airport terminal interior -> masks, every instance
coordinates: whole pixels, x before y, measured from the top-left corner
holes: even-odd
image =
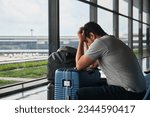
[[[2,4],[0,6],[0,50],[0,100],[48,100],[48,95],[50,95],[48,91],[48,87],[49,81],[47,80],[48,70],[47,64],[49,55],[53,52],[57,51],[58,48],[64,46],[69,46],[77,48],[78,43],[77,32],[79,28],[89,21],[93,21],[98,23],[109,35],[113,35],[121,40],[133,50],[138,60],[144,75],[146,71],[150,71],[150,0],[36,0],[24,1],[24,3],[20,3],[19,0],[2,0]],[[26,68],[18,66],[20,64],[25,64],[23,63],[32,64],[36,64],[37,65],[31,68],[31,65]],[[41,74],[36,76],[32,75],[27,75],[29,72],[34,70],[34,68],[39,69],[34,71],[36,75],[39,71]],[[18,72],[26,71],[24,69],[29,70],[22,74],[17,76]],[[8,70],[6,68],[12,67],[15,63],[18,67],[14,67]],[[106,76],[102,73],[102,77]],[[150,85],[150,80],[148,82]],[[11,12],[11,15],[8,13]],[[41,71],[37,70],[42,69]]]

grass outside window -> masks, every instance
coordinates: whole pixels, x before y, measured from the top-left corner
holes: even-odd
[[[42,78],[46,77],[47,73],[47,61],[41,60],[43,61],[40,61],[26,62],[20,63],[8,64],[0,65],[0,77],[4,78],[2,79],[4,80],[0,79],[0,86],[6,85],[9,84],[17,83],[19,81],[15,81],[11,80],[11,77],[12,78],[27,78],[29,79]],[[5,80],[5,76],[6,78],[10,78],[10,79],[10,80]]]

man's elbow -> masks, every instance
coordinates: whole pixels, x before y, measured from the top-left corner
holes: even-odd
[[[81,65],[76,63],[76,68],[78,71],[82,70],[82,69]]]

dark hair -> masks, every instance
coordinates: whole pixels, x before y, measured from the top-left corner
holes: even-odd
[[[89,22],[85,24],[83,28],[84,28],[85,36],[89,38],[90,38],[90,34],[91,32],[96,35],[103,36],[107,34],[100,26],[101,25],[96,24],[98,23],[93,22]]]

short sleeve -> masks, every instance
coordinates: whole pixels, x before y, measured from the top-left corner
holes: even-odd
[[[101,39],[97,39],[90,45],[89,49],[85,52],[85,55],[89,57],[94,60],[100,59],[106,54],[107,50],[105,45]]]

